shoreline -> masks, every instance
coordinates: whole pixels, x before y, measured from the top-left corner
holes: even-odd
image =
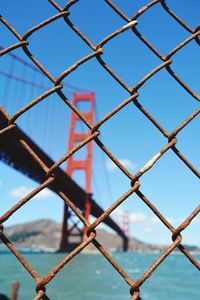
[[[18,251],[23,254],[63,254],[56,251],[58,250],[54,249],[45,250],[43,249],[37,249],[31,248],[33,249],[27,248],[18,248]],[[147,251],[130,251],[126,252],[120,251],[109,251],[114,254],[115,254],[119,253],[122,254],[160,254],[162,253],[164,249],[163,250]],[[100,251],[91,250],[87,250],[89,251],[82,252],[79,254],[90,255],[95,255],[102,254],[98,252]],[[14,254],[8,249],[3,247],[1,248],[0,246],[0,254]],[[182,255],[182,252],[180,251],[173,251],[170,255],[170,256],[175,255]],[[190,251],[191,255],[195,255],[199,256],[200,255],[200,251]]]

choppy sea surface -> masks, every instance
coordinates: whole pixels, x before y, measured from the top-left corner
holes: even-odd
[[[123,300],[130,299],[129,288],[122,278],[104,258],[99,254],[80,254],[62,269],[47,287],[47,294],[50,299],[54,300],[106,300],[110,299],[117,300]],[[170,255],[144,284],[141,289],[141,298],[144,300],[200,300],[200,273],[188,260],[183,254],[179,255]],[[16,281],[20,281],[20,287],[18,300],[28,300],[34,298],[35,283],[32,278],[13,255],[9,254],[0,254],[0,294],[4,293],[9,296],[12,282]],[[114,258],[134,280],[137,280],[156,259],[159,254],[129,253],[112,253]],[[28,254],[24,255],[31,265],[35,268],[39,275],[43,276],[53,268],[64,256],[63,254]],[[200,255],[194,256],[200,261]]]

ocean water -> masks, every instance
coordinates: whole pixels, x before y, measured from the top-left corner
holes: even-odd
[[[54,300],[109,300],[123,300],[130,299],[129,287],[113,268],[100,254],[79,254],[76,258],[63,268],[47,287],[47,294],[50,299]],[[179,255],[170,255],[144,284],[141,289],[141,298],[144,300],[200,300],[200,273],[188,260],[183,254]],[[10,254],[0,254],[0,293],[4,293],[10,296],[11,285],[13,281],[20,281],[20,287],[18,300],[28,300],[34,298],[35,282],[14,256]],[[115,259],[126,271],[134,280],[137,280],[154,261],[158,256],[158,254],[130,253],[112,253]],[[54,267],[65,255],[60,254],[26,254],[25,257],[42,277]],[[200,261],[200,256],[195,257]]]

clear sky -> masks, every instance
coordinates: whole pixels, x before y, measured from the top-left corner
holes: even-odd
[[[141,190],[176,228],[194,210],[199,203],[200,189],[199,180],[172,151],[168,151],[141,179]],[[167,144],[167,140],[134,105],[131,103],[100,128],[100,138],[119,160],[134,174],[154,155]],[[199,107],[199,102],[190,95],[163,69],[147,82],[140,90],[138,99],[144,106],[160,123],[164,128],[170,132]],[[68,27],[61,18],[35,33],[29,38],[29,48],[38,60],[56,77],[78,60],[91,53],[91,49]],[[57,159],[67,151],[70,111],[57,96],[52,96],[50,101],[45,101],[20,118],[17,122],[52,158]],[[131,88],[150,71],[161,64],[161,60],[152,53],[129,29],[104,46],[103,59]],[[97,121],[128,97],[129,95],[99,64],[94,57],[67,77],[65,82],[95,93],[96,103],[96,117]],[[104,1],[83,0],[77,3],[70,11],[70,20],[95,44],[99,43],[104,37],[126,24]],[[191,35],[165,12],[159,3],[154,6],[138,19],[137,29],[164,55]],[[94,199],[102,206],[106,208],[130,188],[130,182],[95,145],[93,165],[93,189]],[[122,219],[122,209],[130,210],[131,222],[131,234],[144,241],[160,243],[169,243],[171,239],[170,234],[150,210],[134,194],[112,216],[120,223]],[[30,1],[22,0],[18,1],[1,1],[0,10],[3,17],[14,26],[21,35],[35,25],[56,13],[55,8],[47,1],[42,0]],[[45,217],[61,222],[62,217],[63,202],[50,191],[45,191],[12,216],[5,224],[9,225]],[[0,162],[1,214],[11,207],[24,195],[38,185]],[[198,94],[199,90],[199,67],[200,55],[197,43],[192,41],[173,57],[172,69]],[[7,78],[1,75],[0,102],[11,115],[12,113],[45,91]],[[200,120],[199,116],[177,135],[178,141],[177,148],[200,170],[199,148],[200,144],[199,138]],[[45,86],[46,90],[53,85],[47,79],[21,64],[12,60],[8,54],[0,59],[0,70]],[[199,21],[200,4],[198,0],[182,1],[169,1],[168,4],[191,28],[195,28]],[[183,234],[184,242],[200,245],[199,232],[200,217],[197,217]],[[136,11],[149,1],[125,1],[115,0],[114,3],[130,18]],[[1,46],[7,47],[17,41],[1,23],[0,26]],[[30,62],[20,48],[12,52]],[[66,87],[66,95],[71,99],[73,90]],[[82,183],[79,173],[74,178]],[[60,5],[64,5],[65,1],[59,1]]]

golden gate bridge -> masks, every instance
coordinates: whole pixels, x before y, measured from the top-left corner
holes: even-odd
[[[48,128],[49,123],[53,124],[55,132],[59,121],[56,120],[56,113],[53,103],[56,103],[52,101],[51,109],[46,105],[43,116],[43,122],[37,118],[32,118],[33,125],[28,124],[31,118],[30,114],[25,113],[26,117],[21,124],[26,130],[21,129],[20,124],[13,130],[9,134],[1,135],[0,144],[0,158],[3,162],[39,183],[44,183],[46,179],[46,175],[43,169],[22,145],[20,140],[24,140],[34,151],[39,159],[44,162],[46,166],[50,168],[55,162],[52,154],[47,153],[43,144],[44,140],[51,141],[47,138],[47,134],[43,136],[41,146],[30,136],[35,134],[30,130],[37,125],[33,122],[41,123],[40,131],[42,131],[42,122]],[[49,90],[48,82],[44,82],[45,79],[42,73],[38,68],[17,55],[12,53],[8,53],[9,60],[9,69],[0,70],[0,74],[4,79],[2,91],[2,108],[0,105],[0,130],[9,124],[9,117],[4,110],[4,107],[15,119],[20,113],[20,108],[25,104],[22,95],[28,89],[27,99],[34,98],[36,89],[42,91]],[[103,208],[93,199],[91,190],[92,170],[93,142],[91,141],[86,146],[86,153],[85,158],[75,159],[73,155],[68,158],[67,169],[57,168],[56,173],[57,183],[54,182],[48,186],[52,191],[57,192],[59,181],[59,186],[67,197],[84,213],[86,220],[89,220],[90,215],[98,217],[104,212]],[[87,233],[85,228],[79,229],[79,222],[74,222],[72,213],[66,204],[64,204],[61,239],[60,244],[60,251],[64,252],[72,249],[77,246],[77,242],[70,242],[70,238],[75,235],[79,237],[80,241],[84,239]],[[95,106],[94,101],[94,93],[73,85],[64,82],[63,85],[76,107],[83,103],[87,105],[87,110],[81,113],[92,123],[94,123]],[[124,252],[128,250],[129,238],[129,220],[127,212],[125,212],[123,221],[122,228],[109,216],[103,221],[122,238]],[[89,136],[89,133],[83,129],[77,132],[77,124],[80,120],[73,111],[70,118],[69,142],[68,145],[69,150]],[[84,174],[84,188],[80,187],[72,178],[73,172],[80,169]],[[69,224],[69,220],[73,224],[70,228]],[[17,95],[21,99],[17,102]],[[11,92],[12,88],[16,90]],[[59,114],[57,118],[60,119]],[[14,82],[19,84],[13,84]]]

